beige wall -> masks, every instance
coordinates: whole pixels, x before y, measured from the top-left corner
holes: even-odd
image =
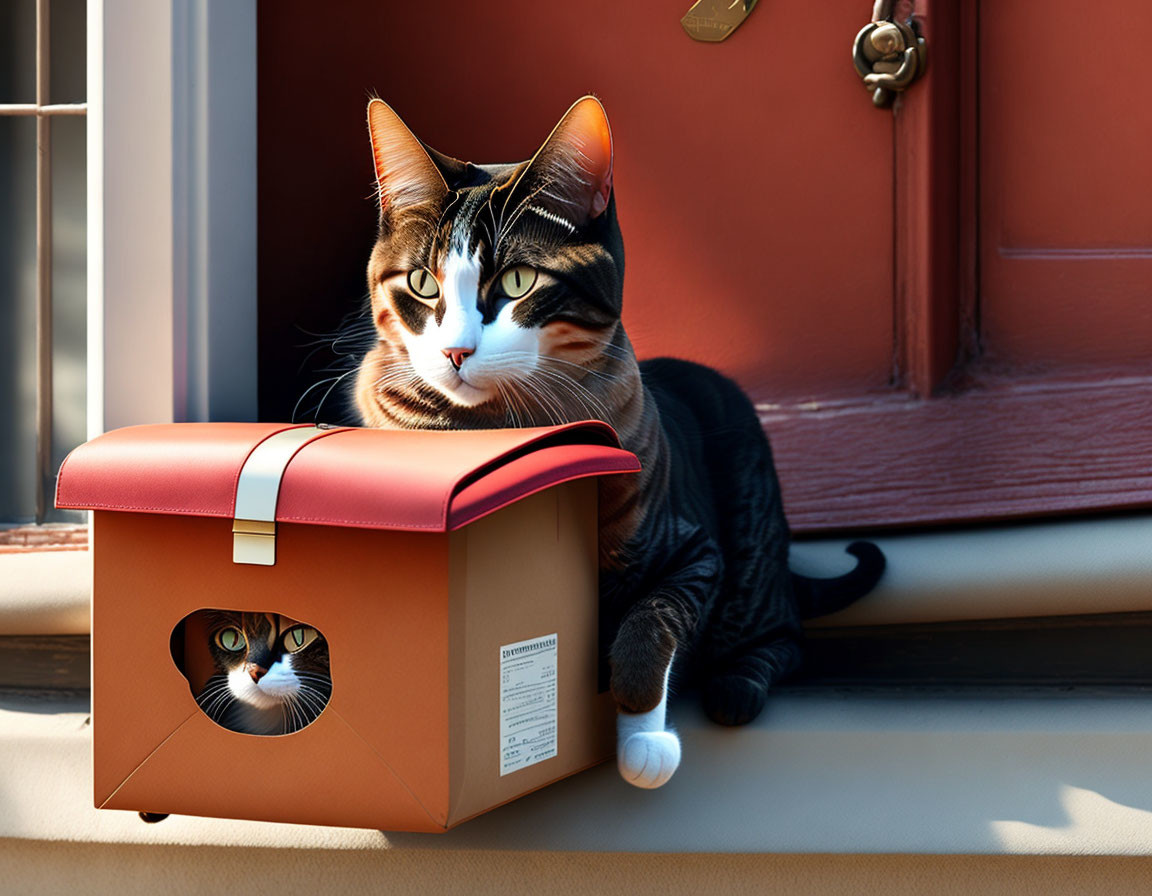
[[[163,894],[167,896],[212,892],[336,894],[353,893],[508,894],[513,887],[554,896],[608,893],[653,894],[707,893],[716,896],[746,893],[823,894],[909,896],[1090,893],[1094,896],[1146,893],[1152,880],[1152,859],[1075,857],[794,856],[614,854],[412,851],[376,853],[200,847],[119,846],[103,844],[59,844],[25,841],[4,841],[0,843],[0,891],[7,893]]]

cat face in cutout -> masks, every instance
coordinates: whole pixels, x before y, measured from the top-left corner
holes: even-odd
[[[594,97],[584,97],[571,107],[537,153],[525,163],[478,165],[450,158],[425,147],[382,100],[371,101],[368,116],[380,206],[379,235],[367,269],[377,344],[362,361],[354,397],[362,418],[369,426],[471,427],[545,424],[606,415],[594,385],[596,376],[612,382],[611,361],[629,354],[615,342],[626,339],[619,325],[623,277],[623,250],[612,198],[612,142],[604,109]]]
[[[266,735],[287,734],[301,729],[316,719],[327,704],[332,690],[327,642],[315,628],[278,614],[213,611],[205,611],[205,626],[209,651],[215,671],[195,700],[210,718],[225,728],[245,733]]]

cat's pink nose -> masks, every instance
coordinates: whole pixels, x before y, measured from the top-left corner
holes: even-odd
[[[247,666],[247,670],[253,681],[257,682],[267,673],[268,669],[253,663],[249,663]]]
[[[455,348],[446,348],[441,350],[456,370],[459,370],[465,360],[475,352],[471,349]]]

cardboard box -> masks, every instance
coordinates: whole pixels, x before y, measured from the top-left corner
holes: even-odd
[[[639,466],[606,425],[591,422],[555,428],[436,433],[252,424],[183,424],[135,427],[110,432],[74,450],[60,469],[57,506],[95,510],[92,537],[94,553],[93,652],[94,786],[96,807],[413,831],[440,831],[613,755],[613,707],[609,693],[598,693],[596,477],[635,471]],[[316,721],[291,734],[264,736],[230,731],[210,719],[192,697],[207,675],[190,618],[205,608],[279,614],[315,627],[329,642],[332,694]],[[534,691],[533,744],[501,730],[501,714],[516,710],[516,658],[529,655],[529,678],[555,681]]]

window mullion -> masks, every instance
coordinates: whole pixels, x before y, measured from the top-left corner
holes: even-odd
[[[37,268],[36,275],[36,437],[36,523],[43,523],[46,517],[49,479],[53,477],[52,460],[52,217],[51,118],[39,113],[39,109],[50,103],[50,33],[49,0],[36,0],[36,100],[37,110],[36,219]]]

